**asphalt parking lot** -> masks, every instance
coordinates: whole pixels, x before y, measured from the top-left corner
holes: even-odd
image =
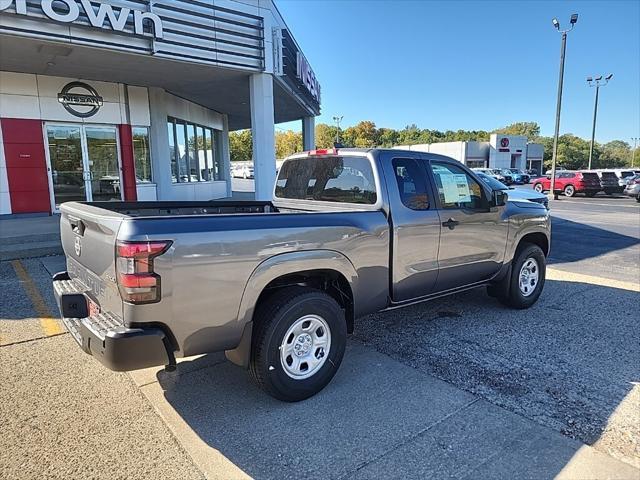
[[[245,373],[216,354],[183,360],[174,374],[154,368],[128,374],[108,372],[80,350],[57,322],[49,277],[64,264],[59,256],[0,262],[0,420],[0,478],[298,478],[302,477],[343,478],[640,478],[640,346],[637,325],[640,285],[640,207],[633,199],[598,197],[590,199],[579,197],[552,202],[553,232],[548,280],[540,301],[528,311],[511,311],[502,307],[480,290],[358,320],[340,371],[331,384],[315,398],[296,404],[283,404],[264,395],[249,382]]]

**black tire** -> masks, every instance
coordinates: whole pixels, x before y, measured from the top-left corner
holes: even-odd
[[[531,307],[538,299],[544,287],[546,272],[546,259],[542,250],[539,246],[525,242],[517,251],[513,262],[509,279],[509,285],[497,297],[500,302],[509,307],[517,309],[525,309]],[[539,270],[538,275],[538,282],[532,293],[526,296],[521,292],[519,285],[519,276],[524,263],[531,258],[537,262]]]
[[[593,196],[594,198],[597,193],[597,192],[592,191],[587,191],[589,192],[585,192],[585,194],[586,196],[592,198]]]
[[[640,203],[640,195],[639,195],[637,196],[636,197],[636,202]]]
[[[541,193],[543,192],[544,188],[542,184],[543,183],[537,183],[535,184],[534,184],[533,188],[536,192]]]
[[[575,188],[573,185],[566,185],[564,188],[563,192],[566,197],[573,197],[575,194],[576,193]]]
[[[259,308],[254,319],[254,327],[249,372],[254,382],[268,394],[282,401],[295,402],[311,397],[323,389],[331,380],[339,368],[345,351],[347,331],[344,311],[332,297],[325,293],[311,288],[299,287],[283,288],[271,296]],[[322,317],[329,327],[331,342],[326,360],[313,375],[304,379],[295,379],[287,374],[280,359],[280,347],[284,341],[284,336],[292,325],[303,316],[312,314]]]

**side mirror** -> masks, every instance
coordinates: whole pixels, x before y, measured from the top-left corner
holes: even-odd
[[[493,206],[503,206],[506,204],[508,196],[506,192],[502,190],[494,190],[493,193],[493,198],[492,200]]]

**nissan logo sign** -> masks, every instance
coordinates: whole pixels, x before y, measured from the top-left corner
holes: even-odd
[[[509,146],[509,139],[507,138],[502,138],[500,141],[500,143],[501,147],[506,148]]]
[[[70,113],[75,116],[82,118],[87,118],[95,115],[103,104],[103,99],[94,88],[87,84],[78,81],[69,83],[63,87],[62,91],[58,95],[58,102]]]

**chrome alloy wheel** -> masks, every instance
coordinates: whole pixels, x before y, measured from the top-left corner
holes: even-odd
[[[539,281],[539,266],[537,261],[534,258],[530,257],[526,259],[521,268],[519,276],[519,289],[523,296],[528,297],[535,291]]]
[[[281,364],[286,374],[293,379],[300,380],[309,378],[320,370],[328,358],[331,345],[331,333],[327,323],[321,316],[309,314],[300,318],[293,323],[284,336],[283,341],[279,348]]]

